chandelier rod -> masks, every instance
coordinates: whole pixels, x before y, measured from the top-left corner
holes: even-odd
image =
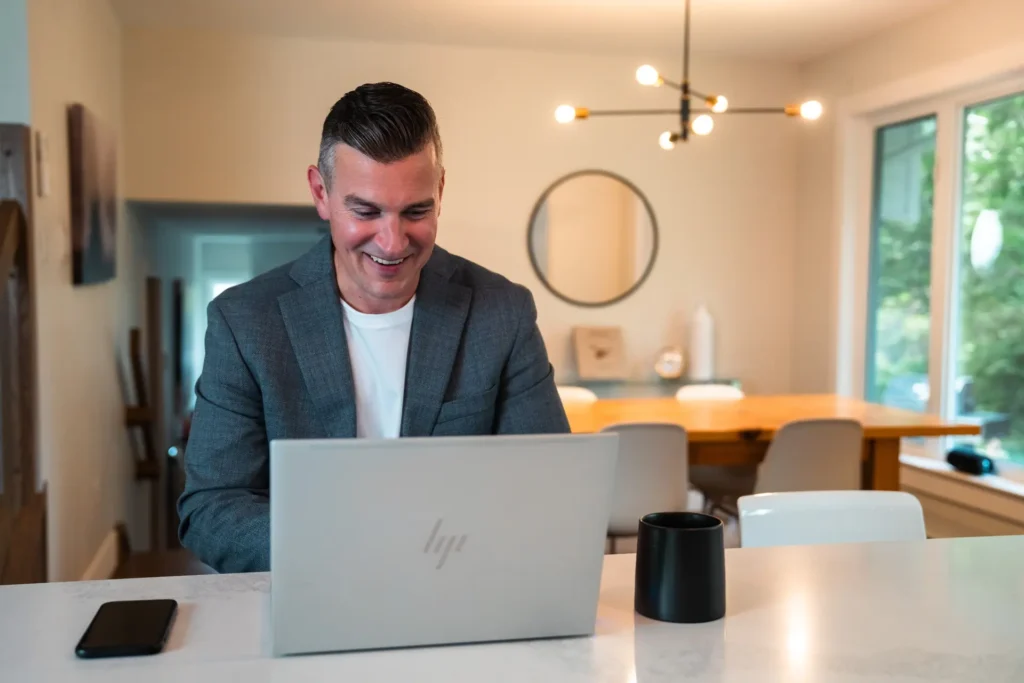
[[[689,84],[690,46],[690,23],[691,5],[690,0],[685,0],[684,38],[683,71],[683,84]]]

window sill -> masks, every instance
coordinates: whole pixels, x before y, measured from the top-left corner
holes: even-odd
[[[906,454],[901,454],[900,459],[901,465],[939,476],[943,476],[959,483],[977,487],[1024,500],[1024,472],[1019,468],[1013,468],[1014,471],[999,474],[979,475],[971,475],[957,470],[944,461],[929,457]]]
[[[918,496],[924,505],[927,519],[930,509],[934,516],[942,517],[948,528],[959,528],[961,533],[951,535],[981,535],[1005,533],[1024,533],[1024,473],[1017,469],[1006,474],[974,476],[957,471],[946,462],[933,458],[904,454],[900,456],[902,488]]]

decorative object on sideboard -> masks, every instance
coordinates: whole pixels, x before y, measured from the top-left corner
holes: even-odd
[[[707,381],[714,378],[714,322],[707,308],[702,305],[696,310],[691,323],[689,352],[690,356],[689,371],[689,379],[697,381]]]
[[[656,373],[662,380],[676,380],[680,378],[686,367],[685,355],[682,348],[677,346],[669,346],[661,350],[658,354],[654,367]]]
[[[572,332],[578,378],[586,380],[609,379],[624,379],[627,373],[623,333],[621,327],[573,327]]]
[[[72,104],[67,108],[71,212],[73,283],[77,285],[100,283],[114,278],[116,274],[117,230],[119,207],[117,181],[117,141],[109,129],[91,112],[80,104]]]
[[[571,173],[553,182],[539,198],[531,214],[527,234],[528,255],[535,272],[546,288],[562,300],[575,305],[590,307],[606,306],[625,299],[640,287],[652,271],[658,250],[658,230],[654,212],[648,200],[633,183],[618,175],[604,170],[584,170]]]
[[[597,110],[565,104],[558,107],[555,112],[555,120],[562,124],[597,116],[622,116],[677,115],[680,123],[679,131],[667,130],[659,138],[659,145],[666,150],[672,149],[678,140],[687,141],[691,132],[702,136],[710,134],[716,124],[712,114],[782,114],[792,117],[798,116],[807,120],[815,120],[821,117],[823,110],[821,103],[815,100],[778,107],[753,107],[737,108],[731,107],[726,97],[720,94],[705,94],[691,87],[690,76],[690,0],[685,0],[684,16],[682,80],[679,84],[666,79],[652,65],[643,65],[636,70],[636,79],[641,85],[657,87],[666,85],[680,92],[679,106],[671,109],[635,109]],[[694,106],[695,100],[706,107]]]

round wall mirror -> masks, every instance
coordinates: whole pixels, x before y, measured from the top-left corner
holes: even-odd
[[[653,267],[658,247],[658,234],[655,216],[648,200],[633,184],[621,177],[606,171],[588,170],[570,174],[554,182],[539,199],[532,212],[528,233],[528,250],[533,267],[544,285],[557,296],[570,303],[585,306],[603,306],[617,302],[633,293],[646,279]]]

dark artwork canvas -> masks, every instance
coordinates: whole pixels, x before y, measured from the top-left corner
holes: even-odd
[[[72,254],[73,284],[100,283],[114,278],[116,271],[116,241],[118,213],[117,182],[117,141],[96,117],[80,103],[68,107],[68,134],[69,138]]]

